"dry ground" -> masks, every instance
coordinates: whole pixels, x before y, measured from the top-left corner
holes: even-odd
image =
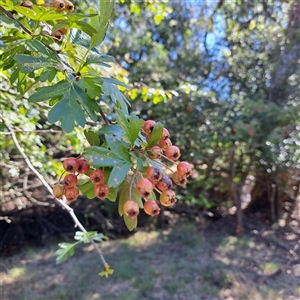
[[[60,265],[55,265],[55,255],[56,245],[40,248],[27,249],[11,257],[2,257],[0,266],[1,300],[38,299],[72,299],[76,300],[93,299],[116,300],[122,299],[129,300],[153,299],[162,300],[181,299],[185,300],[216,299],[258,299],[271,300],[276,299],[293,300],[300,299],[300,274],[298,239],[286,240],[284,234],[277,236],[272,229],[252,229],[248,232],[238,236],[226,232],[222,222],[217,222],[203,230],[198,223],[176,222],[170,229],[148,232],[139,231],[129,238],[106,242],[100,246],[107,260],[116,271],[108,279],[97,276],[101,269],[101,264],[91,246],[80,247],[76,250],[75,255]]]

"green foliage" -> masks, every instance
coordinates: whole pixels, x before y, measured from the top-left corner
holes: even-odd
[[[57,245],[61,248],[55,252],[57,256],[56,261],[57,265],[65,261],[68,257],[69,256],[73,256],[75,252],[75,246],[76,246],[81,243],[90,243],[91,240],[98,241],[96,242],[101,242],[106,239],[106,237],[94,231],[86,232],[77,231],[75,234],[74,239],[78,241],[74,243],[69,243],[63,242],[65,243],[60,243]]]

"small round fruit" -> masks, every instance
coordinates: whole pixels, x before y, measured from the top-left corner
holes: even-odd
[[[151,133],[153,129],[156,124],[157,123],[153,120],[148,120],[144,122],[143,128],[144,132],[148,135]]]
[[[156,187],[160,190],[162,191],[171,189],[172,187],[172,180],[167,176],[163,176],[161,180],[157,182]]]
[[[79,194],[79,189],[76,187],[69,187],[65,189],[64,194],[67,200],[67,201],[72,202],[76,200],[78,198]]]
[[[159,214],[160,213],[160,209],[157,203],[155,203],[157,202],[153,200],[149,200],[147,201],[146,201],[144,205],[144,209],[145,213],[153,217]]]
[[[60,31],[59,32],[64,35],[67,34],[68,30],[67,28],[62,28],[58,30]]]
[[[101,170],[94,170],[90,175],[90,179],[93,184],[103,183],[105,179],[105,175],[103,171]]]
[[[55,7],[56,12],[62,12],[65,8],[65,4],[64,2],[59,0],[55,0],[53,3],[53,7]]]
[[[169,146],[167,149],[166,147],[165,154],[167,157],[168,158],[174,161],[179,159],[181,155],[180,150],[177,146]]]
[[[163,128],[163,131],[161,139],[164,139],[165,140],[170,138],[170,134],[168,130],[165,128]]]
[[[78,163],[78,167],[77,172],[80,174],[85,174],[89,171],[90,167],[87,163],[85,159],[78,159],[77,162]]]
[[[72,187],[76,186],[77,182],[77,176],[73,174],[68,174],[64,177],[63,182],[63,184],[66,189],[68,187]]]
[[[72,173],[73,173],[77,172],[78,166],[78,160],[77,162],[76,158],[71,157],[66,159],[65,159],[63,163],[63,167],[65,171]]]
[[[31,1],[26,0],[19,5],[21,6],[29,8],[32,8],[33,4]]]
[[[61,198],[63,196],[64,192],[64,187],[60,184],[56,184],[55,186],[54,184],[53,191],[52,190],[54,197],[59,198]]]
[[[170,139],[168,137],[167,139],[161,138],[158,143],[158,146],[163,149],[165,149],[173,145],[172,144],[172,143]]]
[[[162,149],[161,148],[157,146],[153,146],[152,148],[147,151],[147,154],[150,158],[155,159],[161,157],[162,151]]]
[[[50,35],[56,39],[56,40],[61,41],[63,37],[60,31],[57,31],[53,33]]]
[[[177,169],[178,173],[186,176],[187,177],[191,176],[192,172],[192,167],[188,162],[184,161],[181,162],[177,165]]]
[[[123,207],[123,211],[128,218],[134,219],[138,216],[139,212],[139,208],[138,204],[134,201],[133,200],[129,200],[125,202]]]
[[[74,7],[73,3],[67,0],[64,2],[65,6],[64,10],[69,13],[74,11]]]
[[[148,168],[146,174],[147,179],[148,179],[153,183],[155,184],[162,179],[163,175],[160,169],[156,167],[152,167],[152,166]]]
[[[176,196],[174,192],[175,191],[169,190],[164,190],[160,196],[160,203],[164,206],[171,206],[175,204],[177,200],[176,201]]]
[[[153,191],[153,186],[152,182],[148,179],[146,178],[142,178],[136,185],[136,190],[139,195],[143,198],[147,198],[151,196]]]
[[[99,183],[94,186],[94,193],[96,197],[102,200],[104,200],[107,196],[109,194],[109,190],[108,186],[104,183]]]
[[[175,171],[172,176],[172,178],[175,184],[181,186],[185,185],[187,181],[186,176],[178,173],[178,171]]]

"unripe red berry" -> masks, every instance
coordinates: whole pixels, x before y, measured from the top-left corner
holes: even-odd
[[[109,190],[108,186],[104,183],[99,183],[94,186],[94,193],[96,197],[102,200],[104,200],[107,196],[109,194]]]
[[[170,138],[170,134],[168,130],[165,128],[163,128],[163,131],[161,139],[164,139],[165,140]]]
[[[65,8],[65,4],[64,2],[59,0],[55,0],[53,3],[53,7],[57,8],[56,9],[56,12],[62,12]]]
[[[139,212],[139,208],[138,204],[134,201],[133,200],[129,200],[125,202],[123,207],[123,211],[128,218],[134,219],[138,216]]]
[[[170,139],[168,137],[167,139],[161,138],[158,143],[158,146],[163,149],[165,149],[172,145],[172,143]]]
[[[67,200],[67,201],[72,202],[76,200],[78,198],[79,194],[79,189],[76,187],[69,187],[65,189],[64,194]]]
[[[144,132],[148,135],[151,133],[153,129],[156,124],[156,122],[152,120],[148,120],[144,123],[143,128]]]
[[[147,198],[151,196],[153,191],[153,185],[151,181],[146,178],[142,178],[136,185],[136,190],[139,195],[144,198]]]
[[[65,188],[70,187],[74,187],[77,183],[77,176],[73,174],[68,174],[64,177],[63,182],[63,184]]]
[[[53,188],[53,192],[52,190],[54,197],[59,198],[61,198],[63,196],[64,192],[64,187],[60,184],[56,184]]]
[[[155,184],[162,179],[163,175],[160,169],[156,167],[152,167],[152,166],[148,168],[146,174],[147,179],[148,179],[153,183]]]
[[[186,176],[187,177],[191,176],[192,172],[192,165],[191,165],[187,162],[185,161],[180,162],[177,166],[177,169],[178,173]]]
[[[176,196],[174,192],[175,191],[169,190],[164,190],[160,196],[160,203],[164,206],[171,206],[176,203]]]
[[[147,201],[146,201],[144,205],[144,209],[145,213],[153,217],[159,214],[160,213],[160,209],[157,203],[155,203],[157,202],[153,200],[149,200]]]
[[[162,151],[162,149],[161,148],[157,146],[153,146],[152,148],[147,151],[148,156],[152,158],[153,159],[155,159],[161,157]]]
[[[161,180],[157,182],[156,187],[160,190],[162,191],[171,189],[172,187],[172,180],[167,176],[163,176]]]
[[[78,166],[78,162],[75,158],[71,157],[66,159],[65,159],[63,163],[63,167],[65,171],[72,173],[73,173],[77,172]]]
[[[74,11],[74,7],[73,3],[67,0],[64,2],[65,6],[64,10],[69,13],[73,11]]]
[[[179,159],[181,155],[180,150],[177,146],[169,146],[167,149],[166,147],[165,154],[167,157],[168,158],[174,161]]]
[[[187,181],[186,176],[178,173],[178,171],[175,171],[172,176],[172,178],[175,184],[181,186],[185,185]]]
[[[85,159],[79,159],[78,161],[77,159],[78,167],[77,172],[80,174],[85,174],[89,171],[90,167],[87,163]]]
[[[105,175],[103,171],[101,170],[94,170],[90,175],[90,179],[93,184],[103,183],[105,179]]]

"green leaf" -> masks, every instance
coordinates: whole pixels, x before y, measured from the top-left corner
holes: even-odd
[[[131,163],[131,161],[128,149],[125,147],[124,146],[122,142],[115,137],[111,135],[105,135],[105,138],[108,144],[108,145],[113,153],[122,160],[127,161],[125,162]]]
[[[57,264],[59,264],[63,262],[67,259],[68,256],[72,256],[74,253],[75,249],[74,249],[77,244],[79,244],[79,242],[77,242],[72,244],[70,243],[59,243],[58,246],[62,249],[59,249],[55,252],[57,256],[56,261]]]
[[[33,10],[33,9],[22,6],[15,6],[14,9],[17,13],[18,12],[23,15],[27,18],[36,21],[40,18],[41,14]]]
[[[156,145],[162,136],[163,131],[163,127],[164,128],[162,124],[158,122],[154,127],[150,135],[150,137],[147,144],[146,149],[149,149]]]
[[[96,33],[96,31],[92,26],[85,22],[81,21],[76,21],[78,22],[73,23],[73,28],[81,29],[84,32],[90,36],[91,36]]]
[[[82,194],[88,198],[89,199],[93,199],[95,198],[94,189],[94,185],[90,180],[86,182],[78,185],[78,187]]]
[[[41,68],[48,67],[54,64],[55,62],[50,60],[49,58],[41,56],[32,56],[24,54],[17,54],[16,56],[15,54],[14,60],[20,65],[22,65],[22,67],[21,71],[24,73],[30,73]]]
[[[6,24],[5,27],[8,28],[20,28],[20,26],[18,22],[17,21],[10,18],[5,15],[0,15],[0,21]]]
[[[80,80],[77,84],[82,90],[86,92],[89,97],[93,99],[97,98],[98,99],[100,94],[102,93],[101,86],[93,77],[84,77],[80,79]]]
[[[98,135],[93,131],[89,130],[85,130],[84,133],[84,134],[88,141],[91,146],[99,146],[100,144],[100,139]]]
[[[107,197],[111,202],[115,202],[117,197],[117,188],[110,187],[109,189],[109,193]]]
[[[137,217],[133,219],[129,218],[124,214],[124,216],[123,214],[125,224],[129,231],[131,231],[137,227]]]
[[[79,105],[76,100],[72,97],[70,97],[70,90],[64,94],[62,99],[55,105],[53,107],[49,112],[48,119],[50,123],[54,123],[61,119],[61,125],[62,129],[66,132],[71,132],[74,128],[76,122],[80,126],[84,128],[86,121],[84,113]]]
[[[77,240],[82,243],[90,243],[90,242],[97,234],[97,232],[95,231],[81,232],[83,231],[76,231],[74,238],[76,240]]]
[[[65,28],[69,29],[71,26],[71,24],[69,20],[62,20],[62,21],[55,24],[52,28],[52,32],[55,32],[63,28]]]
[[[115,59],[111,56],[104,54],[100,54],[93,52],[88,56],[88,57],[85,64],[87,65],[91,64],[95,64],[100,65],[107,67],[111,67],[112,66],[106,63],[108,62],[115,62]]]
[[[36,40],[30,39],[32,40],[26,40],[26,44],[30,50],[34,51],[35,52],[40,55],[42,55],[48,58],[48,57],[54,60],[58,61],[58,57],[54,54],[54,52],[50,50],[42,43]]]
[[[130,153],[130,154],[136,161],[137,166],[136,168],[139,172],[143,172],[144,170],[144,165],[143,167],[144,162],[142,158],[135,153],[133,152]]]
[[[100,1],[100,15],[91,19],[91,25],[95,28],[96,32],[92,37],[91,40],[90,50],[91,49],[99,45],[104,39],[108,26],[108,22],[110,18],[113,11],[114,6],[114,2],[115,1],[112,0],[108,1]]]
[[[101,77],[101,78],[103,81],[104,82],[108,84],[117,85],[123,86],[124,88],[128,89],[129,87],[123,82],[116,79],[112,78]]]
[[[44,21],[59,20],[66,19],[66,16],[64,14],[58,13],[54,13],[51,11],[48,12],[43,14],[39,19],[41,22]]]
[[[89,164],[96,167],[107,167],[114,166],[123,162],[118,157],[109,150],[102,147],[92,146],[87,148],[86,148],[83,154],[84,158],[85,157]]]
[[[74,96],[77,101],[82,105],[89,116],[93,121],[97,121],[97,116],[95,112],[99,110],[99,108],[98,104],[87,95],[78,85],[74,85],[71,94],[71,96]]]
[[[40,76],[40,79],[38,79],[42,82],[46,82],[47,81],[52,82],[57,73],[57,70],[54,68],[45,68],[42,72]]]
[[[110,174],[108,182],[108,186],[111,187],[118,187],[124,180],[128,172],[132,165],[132,163],[125,162],[121,162],[113,167],[112,171]]]
[[[98,135],[106,134],[113,135],[115,137],[120,140],[124,134],[124,132],[120,127],[119,125],[105,125],[98,131]]]
[[[29,102],[36,102],[45,101],[49,99],[55,98],[55,97],[63,95],[69,90],[70,90],[71,85],[69,82],[65,81],[60,81],[60,82],[54,85],[45,87],[38,88],[36,93],[32,94],[28,99]]]

